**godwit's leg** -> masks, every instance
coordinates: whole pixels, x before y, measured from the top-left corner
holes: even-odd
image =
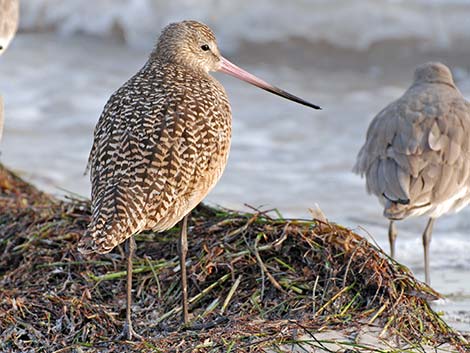
[[[132,261],[135,250],[135,240],[133,235],[126,240],[125,245],[125,249],[127,265],[127,286],[126,309],[126,318],[123,329],[121,333],[118,338],[130,340],[134,337],[138,339],[144,339],[139,335],[133,330],[132,324],[132,320],[131,316],[132,312],[132,277],[133,263]]]
[[[186,256],[188,251],[187,232],[187,221],[188,215],[186,215],[180,223],[181,226],[179,243],[178,249],[180,258],[181,278],[182,299],[183,315],[183,321],[185,325],[189,322],[188,309],[188,294],[187,277],[186,260]]]
[[[388,234],[390,246],[390,254],[391,258],[395,259],[395,242],[397,235],[396,226],[395,228],[394,221],[392,220],[390,220],[389,228],[388,230]]]
[[[424,252],[425,274],[425,280],[426,284],[430,285],[430,275],[429,254],[429,249],[431,241],[433,226],[435,220],[434,218],[430,218],[423,233],[423,244]]]

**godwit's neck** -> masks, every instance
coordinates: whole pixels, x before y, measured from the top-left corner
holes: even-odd
[[[152,71],[161,71],[166,76],[185,76],[189,77],[193,79],[201,78],[215,80],[207,71],[199,67],[188,64],[160,58],[153,58],[151,57],[148,61],[144,67]]]

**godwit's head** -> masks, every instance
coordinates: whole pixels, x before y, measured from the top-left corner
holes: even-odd
[[[296,102],[317,109],[321,109],[316,105],[312,104],[285,91],[269,84],[235,65],[226,59],[221,55],[217,45],[216,39],[211,29],[206,24],[191,20],[188,20],[171,24],[164,28],[155,48],[151,55],[151,59],[185,66],[190,70],[197,70],[205,72],[216,71],[223,72],[270,92]]]
[[[219,70],[221,65],[221,56],[217,46],[216,39],[211,29],[206,25],[196,21],[189,20],[171,24],[164,28],[159,38],[155,49],[152,56],[161,60],[175,63],[187,66],[193,69],[199,69],[206,72]]]

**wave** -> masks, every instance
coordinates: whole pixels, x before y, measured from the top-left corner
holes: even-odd
[[[153,42],[163,26],[170,22],[185,19],[197,19],[210,25],[215,31],[220,41],[229,47],[236,47],[245,41],[252,42],[279,42],[293,38],[301,38],[311,42],[325,42],[335,46],[360,50],[365,50],[375,43],[387,40],[415,40],[425,47],[449,49],[470,41],[469,0],[263,0],[252,1],[192,0],[95,0],[91,1],[75,0],[36,0],[22,2],[21,30],[36,31],[54,30],[64,35],[83,33],[100,36],[121,38],[132,46],[147,47]]]

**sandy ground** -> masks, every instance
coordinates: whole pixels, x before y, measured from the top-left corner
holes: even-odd
[[[438,347],[426,346],[412,347],[406,344],[399,344],[380,337],[381,328],[363,327],[359,332],[355,331],[351,332],[347,330],[341,331],[333,331],[329,330],[317,333],[313,336],[304,335],[297,338],[300,341],[304,341],[304,344],[295,344],[285,345],[281,347],[283,352],[298,353],[312,352],[317,353],[346,352],[418,352],[441,353],[458,352],[455,348],[450,345],[443,345]],[[277,352],[272,349],[272,353]]]

